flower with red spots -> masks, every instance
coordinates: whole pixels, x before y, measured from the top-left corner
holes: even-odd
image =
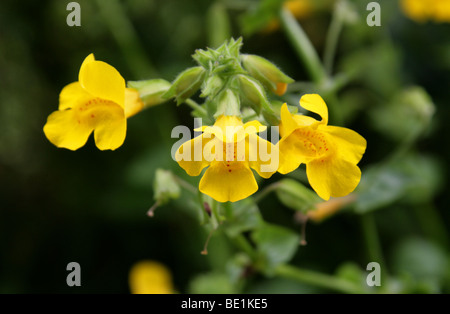
[[[281,114],[280,134],[282,138],[278,144],[280,152],[280,163],[279,172],[285,174],[297,169],[301,163],[305,163],[308,180],[311,186],[321,198],[327,200],[331,197],[339,197],[344,196],[352,192],[360,182],[361,172],[357,165],[365,151],[367,143],[365,139],[354,131],[347,128],[332,126],[328,125],[328,109],[322,98],[316,94],[307,94],[301,98],[300,105],[304,108],[321,116],[322,120],[318,121],[314,118],[302,115],[293,115],[289,112],[286,104],[282,105]]]
[[[136,89],[126,88],[124,79],[115,68],[101,61],[96,61],[92,53],[82,63],[79,73],[79,80],[64,87],[60,94],[59,109],[50,115],[44,128],[44,132],[49,141],[58,147],[75,150],[85,145],[90,135],[94,130],[95,145],[101,150],[114,150],[122,145],[126,136],[127,118],[142,110],[144,106]]]
[[[236,116],[229,116],[223,115],[218,118],[213,126],[204,126],[196,131],[202,130],[203,134],[181,145],[175,154],[175,158],[179,165],[191,176],[198,176],[204,168],[208,167],[199,183],[199,190],[220,202],[235,202],[250,196],[258,190],[258,186],[251,169],[255,170],[261,177],[268,178],[278,170],[278,152],[276,146],[260,137],[256,133],[264,131],[266,127],[262,126],[258,121],[252,121],[245,124]]]

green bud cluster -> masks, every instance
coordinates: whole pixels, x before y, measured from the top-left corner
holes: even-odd
[[[287,84],[294,82],[290,78],[269,61],[259,56],[241,54],[242,38],[237,40],[231,39],[216,49],[196,50],[193,58],[199,65],[188,69],[178,75],[167,92],[162,97],[168,99],[174,97],[179,105],[201,90],[200,97],[205,98],[205,108],[209,116],[216,118],[221,115],[230,115],[241,116],[241,107],[248,107],[253,109],[257,115],[261,114],[270,124],[277,124],[279,120],[272,108],[268,96],[269,92],[281,95],[285,92]]]

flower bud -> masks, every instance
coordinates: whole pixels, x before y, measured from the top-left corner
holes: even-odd
[[[172,199],[177,199],[180,194],[180,188],[171,171],[161,169],[157,169],[155,174],[154,185],[153,184],[154,191],[154,198],[156,202],[160,205],[166,204]]]
[[[235,77],[239,85],[241,93],[241,98],[243,98],[243,103],[253,108],[258,114],[261,112],[261,108],[268,103],[265,92],[261,85],[254,79],[246,75],[239,74]]]
[[[287,85],[295,81],[289,77],[285,74],[272,63],[266,59],[259,56],[254,55],[242,54],[241,58],[243,66],[250,74],[252,76],[262,83],[264,87],[270,90],[276,94],[280,96],[286,93]]]
[[[435,106],[431,98],[423,88],[417,86],[413,86],[398,92],[388,104],[384,106],[380,106],[373,111],[372,117],[375,127],[382,132],[394,139],[400,141],[410,140],[415,137],[417,137],[424,133],[430,125],[435,111]]]
[[[340,210],[346,206],[352,203],[356,200],[356,194],[350,194],[343,197],[333,198],[327,201],[319,203],[315,205],[316,210],[312,210],[307,213],[307,217],[311,220],[318,223],[334,215]]]
[[[218,98],[218,102],[217,109],[216,113],[214,114],[214,118],[218,119],[217,118],[222,115],[229,116],[239,116],[241,115],[240,108],[240,103],[239,99],[235,93],[231,89],[227,89],[220,93],[220,94]]]
[[[270,105],[263,88],[256,80],[249,76],[240,74],[235,77],[235,80],[231,85],[235,85],[237,84],[241,93],[240,93],[242,104],[249,106],[258,114],[262,113],[264,117],[270,124],[274,125],[278,125],[279,121]]]
[[[205,82],[203,89],[202,87],[202,92],[201,97],[208,97],[206,96],[213,98],[218,94],[223,87],[224,85],[224,81],[217,75],[213,75],[208,78]]]
[[[294,210],[299,211],[305,214],[309,211],[315,208],[316,204],[323,201],[317,196],[315,192],[307,188],[302,184],[292,179],[286,178],[279,181],[279,184],[276,190],[277,196],[282,203],[286,206]]]
[[[171,84],[165,80],[161,79],[151,79],[153,80],[133,81],[128,81],[128,87],[136,89],[138,92],[140,97],[144,104],[144,108],[154,106],[162,103],[167,100],[161,96],[168,91],[171,86]]]
[[[198,91],[200,87],[203,82],[206,72],[204,68],[200,66],[196,67],[189,68],[182,72],[174,81],[170,88],[162,97],[166,99],[176,97],[177,105],[181,104],[183,102],[188,98]]]

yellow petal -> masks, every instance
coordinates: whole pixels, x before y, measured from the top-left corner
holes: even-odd
[[[118,71],[113,67],[106,63],[101,61],[97,61],[93,60],[93,56],[91,53],[85,60],[80,68],[79,77],[79,82],[84,89],[94,97],[109,100],[124,108],[125,94],[125,81]]]
[[[48,140],[57,147],[70,149],[71,150],[75,150],[85,145],[89,136],[93,130],[92,124],[88,123],[77,117],[74,110],[65,110],[63,111],[56,111],[50,114],[44,127],[44,132]]]
[[[84,65],[91,62],[96,61],[95,58],[94,54],[92,53],[88,55],[84,60],[81,67],[83,67],[83,65]]]
[[[75,82],[70,84],[69,84],[63,88],[60,94],[59,99],[59,110],[63,110],[67,109],[72,108],[82,103],[89,101],[92,97],[88,92],[83,89],[79,82]]]
[[[94,135],[96,146],[101,150],[114,150],[121,146],[125,139],[127,126],[126,119],[121,111],[117,110],[117,112],[105,111],[100,113],[94,129]]]
[[[169,294],[174,293],[170,271],[163,264],[153,261],[142,261],[135,264],[130,271],[129,278],[129,285],[132,294]]]
[[[315,124],[319,124],[321,122],[319,122],[315,119],[311,117],[303,115],[293,115],[293,118],[297,126],[301,127],[310,126],[314,127]]]
[[[205,125],[201,125],[203,126],[194,129],[194,131],[199,132],[203,132],[210,126]]]
[[[308,180],[311,186],[322,199],[327,200],[331,197],[340,197],[345,196],[352,192],[360,182],[361,176],[361,172],[359,168],[356,164],[350,162],[342,159],[329,157],[328,159],[316,159],[308,163],[307,164],[306,169]]]
[[[243,199],[251,195],[257,191],[258,187],[252,172],[245,162],[231,162],[229,167],[227,167],[225,162],[214,161],[206,171],[200,182],[199,187],[201,192],[208,195],[217,201],[222,202],[235,202]]]
[[[113,150],[122,145],[126,134],[126,120],[124,114],[123,109],[116,104],[110,101],[95,98],[79,104],[73,108],[61,111],[56,111],[49,116],[47,123],[44,127],[44,132],[49,140],[56,146],[76,150],[85,144],[91,132],[95,129],[95,139],[97,147],[102,150],[110,149]]]
[[[241,119],[236,116],[227,116],[221,115],[216,121],[213,126],[209,126],[203,129],[204,134],[213,134],[217,138],[225,143],[238,142],[242,141],[246,135],[244,128],[244,124],[243,124]]]
[[[280,113],[281,118],[280,131],[280,135],[282,136],[286,136],[290,134],[293,130],[295,130],[298,126],[294,119],[292,115],[289,111],[286,103],[282,105]]]
[[[246,135],[258,133],[263,132],[268,128],[262,124],[258,121],[257,120],[253,120],[244,124],[243,126]]]
[[[297,128],[287,136],[283,137],[278,143],[280,154],[280,165],[278,170],[281,174],[285,174],[293,171],[299,167],[301,163],[305,163],[309,161],[316,156],[314,152],[308,146],[310,142],[308,140],[305,145],[305,143],[301,133],[306,130],[310,130],[310,132],[315,132],[309,128]]]
[[[210,143],[211,139],[204,135],[200,135],[182,144],[175,154],[175,159],[182,168],[186,171],[188,175],[193,176],[198,176],[205,167],[209,165],[213,158],[211,154],[211,149],[209,149],[209,145],[205,148],[208,143]]]
[[[361,159],[366,149],[367,143],[365,139],[360,135],[356,132],[350,129],[341,127],[331,126],[324,126],[323,130],[328,133],[331,137],[330,141],[333,142],[337,153],[339,157],[352,163],[357,164]]]
[[[266,179],[270,177],[278,170],[279,164],[279,156],[278,147],[256,135],[257,134],[250,134],[246,140],[246,146],[248,149],[247,157],[246,157],[249,162],[249,166],[256,171],[262,177]]]
[[[142,111],[144,104],[139,96],[139,92],[135,89],[127,88],[125,90],[125,117],[128,118]]]
[[[423,22],[430,18],[430,16],[432,12],[432,5],[431,7],[429,1],[421,0],[400,0],[401,8],[405,14],[406,15],[410,18],[418,22]]]
[[[309,111],[313,112],[319,115],[322,119],[322,123],[326,125],[328,122],[328,109],[324,101],[320,95],[316,94],[306,94],[301,97],[300,102],[300,106],[301,106]]]

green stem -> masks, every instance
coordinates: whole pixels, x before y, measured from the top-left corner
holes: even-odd
[[[434,204],[430,202],[431,203],[425,204],[419,204],[414,206],[414,211],[421,229],[424,234],[430,239],[444,247],[448,246],[449,242],[449,236],[446,230],[445,223],[444,225],[443,220]]]
[[[227,203],[223,203],[222,206],[224,209],[226,219],[233,219],[233,203],[229,202],[225,202]]]
[[[323,288],[345,293],[358,294],[363,292],[361,288],[354,284],[345,280],[321,273],[309,270],[301,269],[294,266],[284,264],[277,267],[275,271],[276,275],[289,279],[296,280],[300,282]]]
[[[308,37],[304,31],[290,11],[284,8],[281,12],[280,19],[282,26],[288,38],[299,58],[303,63],[312,79],[319,86],[324,84],[327,79],[327,75],[313,46]]]
[[[253,247],[245,237],[244,235],[240,234],[238,234],[238,235],[232,238],[232,240],[236,246],[246,253],[251,259],[255,259],[257,256],[257,254]]]
[[[107,1],[101,0],[97,0],[96,3],[100,10],[100,14],[104,22],[109,29],[112,35],[120,48],[125,59],[134,75],[139,78],[152,77],[157,77],[158,75],[156,69],[149,61],[146,53],[143,47],[140,43],[139,39],[133,26],[126,15],[124,10],[118,0],[111,0]]]
[[[339,37],[342,30],[343,25],[342,12],[341,7],[343,2],[341,1],[336,2],[332,18],[327,34],[324,53],[324,66],[326,71],[330,76],[332,73],[334,60],[336,52]]]
[[[273,191],[277,189],[280,184],[280,182],[276,182],[267,186],[259,192],[253,197],[254,202],[257,203],[259,202],[265,197]]]
[[[332,123],[341,126],[345,125],[344,124],[344,119],[342,113],[343,112],[339,109],[341,108],[338,97],[337,98],[336,92],[335,92],[331,90],[327,90],[329,91],[324,91],[323,96],[324,100],[325,98],[328,105],[330,118],[331,116],[332,118]]]
[[[198,189],[188,182],[182,179],[176,175],[173,175],[174,178],[177,183],[182,187],[193,194],[197,196],[198,192]]]
[[[213,199],[212,200],[212,207],[211,205],[212,216],[216,221],[216,225],[219,226],[220,222],[220,217],[218,209],[219,205],[217,201]]]
[[[208,117],[208,115],[206,109],[201,106],[193,100],[191,99],[186,99],[185,102],[188,106],[197,111],[204,117]]]
[[[361,225],[365,242],[367,247],[368,257],[370,262],[375,262],[379,263],[382,270],[382,278],[387,274],[387,270],[386,270],[382,251],[377,230],[376,223],[374,218],[373,213],[368,213],[361,216]]]
[[[335,123],[341,126],[343,121],[342,115],[340,112],[335,91],[328,90],[332,85],[328,76],[311,42],[300,25],[289,11],[285,9],[283,9],[280,16],[280,20],[289,40],[291,43],[299,58],[303,63],[317,89],[324,89],[324,93],[328,99],[327,102],[329,109]]]

